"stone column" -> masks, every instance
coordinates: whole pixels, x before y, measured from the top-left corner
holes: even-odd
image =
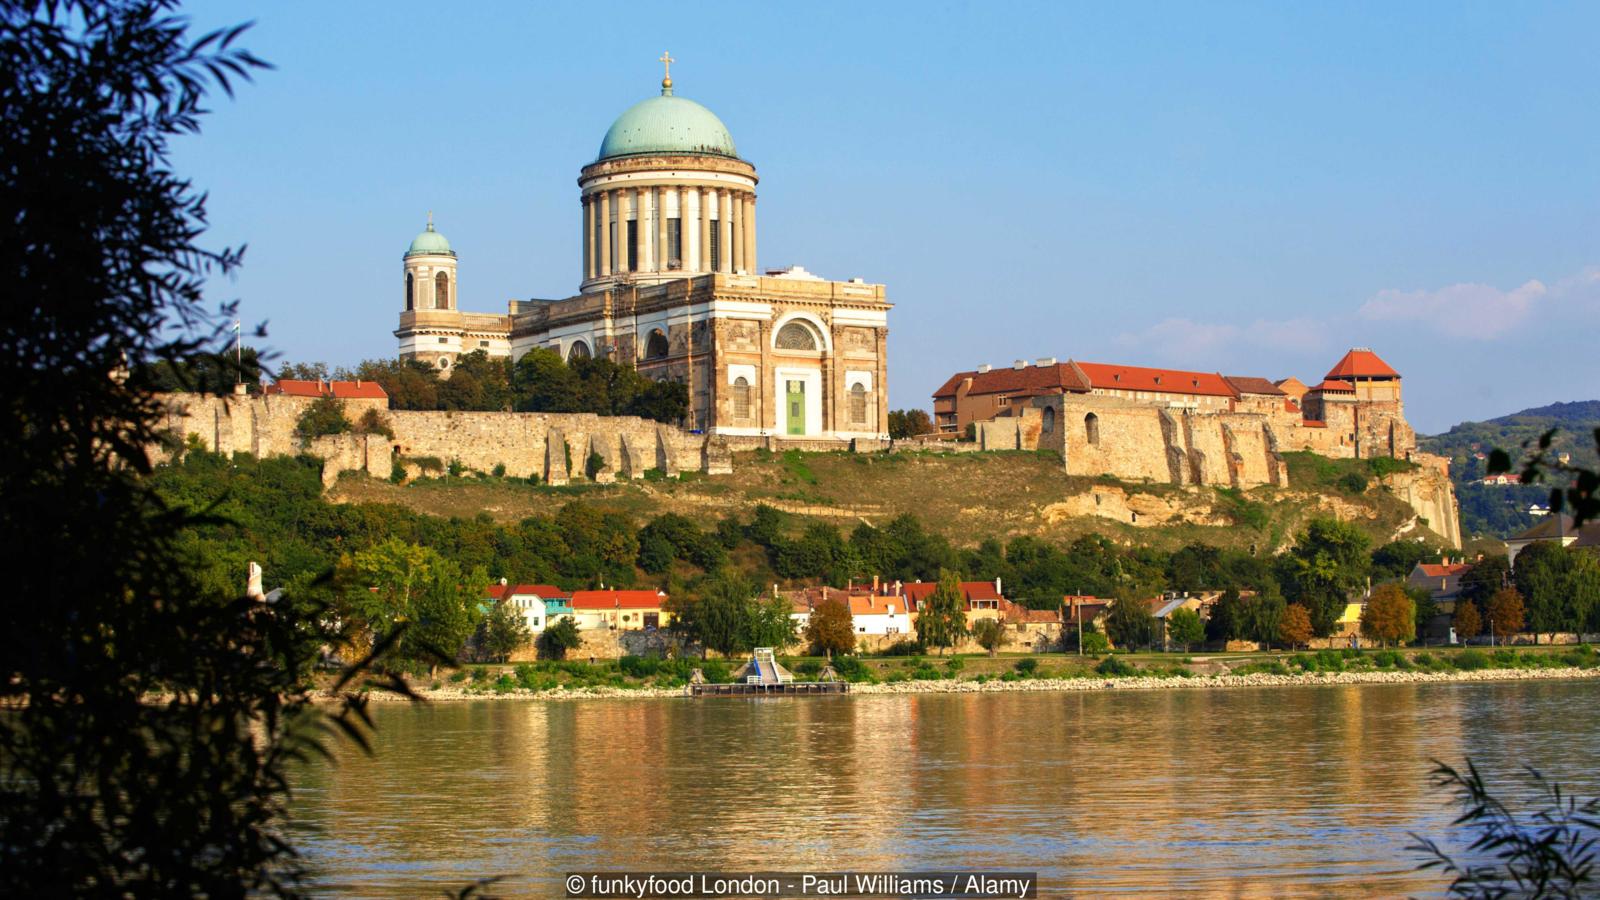
[[[670,270],[671,251],[668,234],[667,195],[666,190],[656,186],[652,191],[656,213],[656,249],[655,253],[656,271],[665,272]]]
[[[770,431],[776,428],[777,417],[778,391],[782,386],[776,384],[771,349],[770,322],[762,321],[757,324],[757,336],[760,353],[760,367],[756,381],[757,422],[760,428]]]
[[[731,192],[727,195],[729,198],[730,214],[728,218],[731,232],[730,251],[730,271],[737,272],[744,268],[743,258],[742,200],[739,192]]]
[[[593,201],[593,196],[584,196],[582,200],[583,209],[582,216],[582,254],[583,262],[582,279],[586,281],[594,277],[594,265],[595,247],[593,227],[594,218]]]
[[[711,261],[711,194],[708,189],[702,188],[698,190],[699,198],[700,234],[700,258],[701,262],[699,272],[712,272]]]
[[[682,263],[684,271],[693,272],[700,272],[699,259],[700,234],[699,217],[699,196],[697,191],[685,188],[678,188],[681,217]]]
[[[635,205],[638,209],[638,272],[656,272],[656,192],[650,187],[640,187]]]
[[[729,275],[733,270],[733,261],[731,251],[732,236],[730,191],[723,190],[719,192],[718,202],[719,260],[718,271]]]
[[[595,224],[600,240],[600,258],[597,262],[597,275],[611,275],[611,267],[611,191],[597,191],[595,195],[595,205],[600,211]]]
[[[888,328],[875,328],[876,367],[874,386],[874,395],[876,402],[876,411],[877,431],[882,434],[888,433],[886,342]],[[1062,421],[1058,419],[1057,428],[1063,427]]]
[[[754,193],[744,194],[743,215],[742,220],[745,228],[744,247],[745,251],[746,269],[752,274],[759,274],[756,246],[755,199]]]
[[[620,273],[632,271],[629,262],[629,256],[630,244],[627,226],[630,216],[634,211],[634,190],[624,189],[617,192],[620,201],[617,218],[617,227],[616,250],[617,254],[616,271]]]

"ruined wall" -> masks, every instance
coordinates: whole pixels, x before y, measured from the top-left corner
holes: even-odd
[[[1412,458],[1420,467],[1412,471],[1392,474],[1384,477],[1381,482],[1416,511],[1419,522],[1444,538],[1452,548],[1461,548],[1459,505],[1448,472],[1448,459],[1430,454],[1416,453]]]
[[[395,458],[432,457],[447,465],[454,460],[470,470],[490,472],[502,464],[507,475],[521,477],[536,475],[551,485],[588,477],[586,464],[593,452],[603,461],[593,478],[598,482],[640,477],[647,469],[659,469],[672,476],[685,469],[716,474],[731,473],[731,453],[722,440],[635,417],[604,417],[583,413],[437,412],[384,411],[395,437],[346,435],[319,438],[305,446],[294,433],[295,425],[313,399],[278,395],[222,396],[169,394],[166,427],[179,442],[196,436],[207,449],[222,453],[246,452],[258,456],[289,455],[307,452],[325,459],[325,482],[345,470],[365,471],[376,477],[388,477]],[[386,401],[345,400],[347,416],[354,420],[370,407],[385,411]]]

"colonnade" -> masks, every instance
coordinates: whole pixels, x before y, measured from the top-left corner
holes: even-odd
[[[755,192],[726,186],[657,186],[600,189],[583,195],[583,277],[585,281],[625,272],[756,273]],[[636,224],[631,267],[627,223]],[[671,241],[670,221],[679,222],[677,242]]]

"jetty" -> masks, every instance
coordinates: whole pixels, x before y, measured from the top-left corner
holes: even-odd
[[[776,660],[773,648],[755,648],[750,660],[734,672],[732,683],[707,683],[699,669],[695,670],[685,690],[690,697],[842,694],[849,693],[849,684],[837,676],[830,665],[824,669],[819,681],[796,681],[791,673]]]

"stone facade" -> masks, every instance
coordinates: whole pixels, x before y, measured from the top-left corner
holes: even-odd
[[[386,400],[345,400],[347,416],[354,421],[369,407],[384,411],[394,435],[335,435],[303,444],[293,430],[312,398],[278,395],[225,396],[168,394],[166,430],[181,442],[195,436],[207,450],[228,454],[244,452],[261,457],[305,452],[323,458],[325,483],[344,470],[364,471],[375,477],[388,477],[395,463],[428,456],[447,464],[454,460],[470,470],[489,472],[504,465],[505,474],[516,477],[537,476],[549,485],[590,478],[586,463],[594,453],[604,462],[592,476],[597,483],[637,477],[654,468],[672,476],[685,469],[715,474],[732,472],[731,452],[725,440],[634,417],[603,417],[585,413],[437,412],[386,411]]]

